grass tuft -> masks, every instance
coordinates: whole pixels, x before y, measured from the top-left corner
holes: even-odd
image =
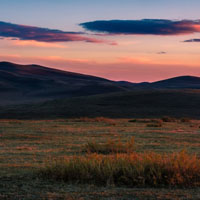
[[[106,185],[125,186],[131,187],[140,186],[151,186],[155,187],[168,186],[176,186],[187,187],[200,186],[200,159],[195,156],[197,155],[189,155],[183,151],[179,153],[164,155],[153,153],[146,153],[118,154],[105,156],[96,154],[89,154],[85,156],[79,156],[52,162],[40,170],[39,174],[44,177],[48,178],[52,178],[70,183]]]
[[[171,117],[167,116],[163,116],[165,117],[162,117],[162,121],[165,122],[176,122],[177,121],[176,118]]]
[[[125,143],[123,143],[120,139],[116,140],[109,140],[105,143],[98,143],[94,141],[90,142],[83,146],[83,150],[81,151],[89,153],[106,154],[123,153],[130,153],[134,152],[135,148],[135,141],[133,136],[130,140]]]
[[[191,122],[190,118],[183,117],[185,118],[181,118],[180,121],[180,122],[184,123],[188,123]]]
[[[162,122],[157,122],[153,123],[147,124],[147,127],[162,127]]]
[[[109,118],[101,117],[90,118],[86,117],[82,117],[74,120],[76,122],[101,122],[111,125],[116,125],[116,124],[115,120]]]

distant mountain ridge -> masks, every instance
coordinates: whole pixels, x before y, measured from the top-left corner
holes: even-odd
[[[168,88],[173,88],[178,89],[185,88],[190,89],[188,88],[195,89],[199,89],[200,87],[200,77],[190,76],[178,76],[180,77],[176,77],[164,80],[159,81],[152,83],[154,87],[158,87],[163,88],[163,87]]]
[[[189,76],[189,75],[187,76],[183,76],[175,77],[167,79],[154,82],[150,83],[151,82],[145,82],[135,84],[134,82],[132,86],[136,89],[200,89],[200,77],[193,76]],[[127,82],[128,85],[132,84],[129,82]],[[124,84],[122,80],[122,82],[125,86],[126,81]]]
[[[113,81],[103,78],[93,76],[70,72],[55,69],[41,66],[37,65],[21,65],[8,62],[0,62],[0,93],[1,97],[0,104],[16,104],[20,103],[44,101],[48,100],[65,98],[94,95],[110,93],[125,92],[139,90],[153,90],[160,89],[158,90],[169,89],[200,89],[200,77],[188,76],[182,76],[159,81],[151,83],[146,82],[142,83],[133,83],[125,81]]]

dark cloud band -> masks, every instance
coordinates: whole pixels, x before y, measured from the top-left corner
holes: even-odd
[[[61,42],[78,41],[82,41],[94,43],[104,43],[105,41],[92,38],[84,36],[82,33],[78,32],[66,32],[64,31],[38,27],[21,25],[4,22],[0,22],[0,37],[8,37],[17,38],[23,40],[32,40],[44,42]]]
[[[200,42],[200,39],[189,39],[191,40],[186,40],[183,42],[189,42],[187,43],[196,42]]]
[[[87,22],[80,24],[80,25],[87,30],[96,32],[100,32],[110,34],[144,34],[159,35],[172,35],[187,34],[191,34],[196,32],[200,32],[200,20],[187,20],[175,21],[171,20],[155,19],[145,19],[141,20],[119,20],[97,21]]]

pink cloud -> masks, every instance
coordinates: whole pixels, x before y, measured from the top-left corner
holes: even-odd
[[[37,47],[52,48],[59,48],[64,49],[62,48],[66,48],[68,47],[57,43],[54,43],[40,42],[32,40],[13,40],[12,43],[13,46],[17,46],[26,47],[24,46],[33,47]]]

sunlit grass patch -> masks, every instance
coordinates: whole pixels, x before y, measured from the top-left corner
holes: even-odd
[[[185,187],[200,186],[200,160],[194,155],[190,155],[183,151],[179,153],[164,155],[153,153],[144,153],[120,154],[105,156],[96,154],[92,154],[84,156],[76,156],[72,158],[68,158],[61,160],[56,160],[47,165],[39,171],[40,175],[47,178],[51,178],[71,183],[82,183],[102,185],[106,185],[127,186],[131,187],[138,186],[152,186],[156,187],[165,186],[183,186]]]
[[[111,125],[116,125],[116,124],[115,120],[109,118],[101,117],[90,118],[86,117],[82,117],[74,120],[76,122],[101,122]]]
[[[130,153],[134,152],[135,148],[135,141],[133,136],[130,140],[124,143],[124,142],[120,140],[120,138],[117,140],[109,140],[104,143],[98,143],[94,141],[90,142],[89,142],[85,145],[84,145],[82,150],[83,152],[92,153],[104,154],[121,153]]]
[[[147,124],[147,127],[162,127],[163,123],[161,120],[158,120],[152,123]]]

